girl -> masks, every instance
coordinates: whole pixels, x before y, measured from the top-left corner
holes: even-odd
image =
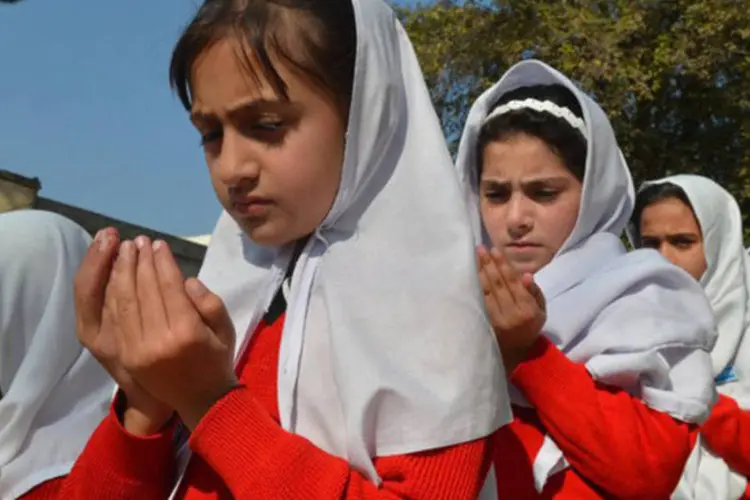
[[[750,295],[747,259],[743,245],[742,216],[737,202],[726,190],[710,179],[696,175],[677,175],[644,184],[639,193],[630,233],[634,246],[656,249],[673,263],[686,271],[701,284],[712,306],[717,322],[718,338],[711,352],[715,381],[720,397],[710,416],[700,429],[702,446],[696,446],[675,497],[689,499],[711,498],[726,499],[750,498],[747,478],[750,473],[750,352],[741,352],[749,347],[747,331],[750,326],[748,303]]]
[[[25,210],[0,214],[0,499],[15,499],[30,491],[39,492],[49,491],[47,482],[68,473],[89,437],[106,413],[115,387],[113,381],[76,339],[73,300],[73,279],[91,239],[83,229],[65,218],[46,212]]]
[[[109,267],[118,245],[115,232],[102,232],[81,269],[78,279],[80,338],[118,381],[121,392],[110,415],[99,427],[65,485],[66,498],[167,498],[178,480],[175,499],[280,498],[420,498],[475,499],[489,467],[489,435],[510,419],[500,359],[483,307],[476,274],[474,248],[454,171],[413,49],[391,10],[380,0],[274,0],[254,1],[206,0],[176,46],[171,65],[171,79],[201,135],[212,184],[224,208],[198,280],[184,282],[166,245],[141,238],[121,244],[111,277]],[[173,411],[179,419],[180,460],[175,459]]]
[[[496,247],[489,253],[480,248],[482,282],[488,308],[512,386],[515,422],[495,434],[494,470],[499,498],[615,498],[666,499],[677,483],[691,448],[691,428],[707,417],[713,397],[708,351],[714,331],[711,312],[699,287],[683,273],[664,262],[655,252],[627,253],[619,238],[631,214],[634,195],[631,177],[604,111],[563,75],[541,62],[530,60],[515,65],[472,106],[459,149],[458,169],[471,205],[477,238]]]

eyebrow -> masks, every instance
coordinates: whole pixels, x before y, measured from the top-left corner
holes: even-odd
[[[522,186],[535,186],[549,184],[558,185],[565,184],[569,181],[566,177],[560,176],[552,176],[548,177],[543,177],[528,179],[521,182]],[[509,180],[492,178],[481,179],[481,184],[492,184],[504,186],[511,183]]]
[[[290,101],[283,99],[254,99],[237,102],[227,109],[227,115],[236,115],[245,112],[260,112],[264,110],[277,109],[281,106],[286,106],[290,104]],[[191,112],[190,119],[193,123],[215,119],[216,114],[208,110],[204,110],[200,108],[194,108]]]

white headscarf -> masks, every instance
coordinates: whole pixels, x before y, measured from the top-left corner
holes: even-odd
[[[106,415],[115,385],[93,357],[77,341],[73,289],[74,276],[91,240],[84,230],[69,220],[54,214],[38,211],[18,211],[0,215],[0,387],[4,395],[0,401],[0,499],[17,498],[45,481],[68,474],[95,428]]]
[[[682,174],[647,182],[641,186],[641,190],[654,185],[670,183],[682,189],[689,201],[701,229],[707,268],[699,280],[712,306],[717,324],[718,338],[711,352],[711,357],[718,391],[731,397],[743,408],[750,409],[750,353],[740,354],[741,346],[748,345],[746,332],[750,326],[749,289],[750,282],[748,258],[743,245],[742,217],[738,204],[732,195],[714,181],[703,176]],[[748,480],[730,469],[725,462],[704,447],[697,443],[680,484],[673,499],[695,499],[708,498],[739,499],[744,493]],[[637,221],[633,221],[629,232],[634,244],[640,245]]]
[[[699,286],[687,274],[666,262],[657,252],[643,250],[628,254],[619,238],[631,215],[634,199],[634,189],[629,171],[604,111],[565,76],[542,62],[528,59],[515,65],[474,103],[468,117],[459,149],[457,165],[469,205],[477,240],[482,238],[478,196],[476,141],[485,118],[503,94],[520,87],[542,84],[560,84],[570,90],[580,103],[587,132],[587,155],[579,215],[572,233],[551,262],[537,272],[535,278],[547,300],[547,319],[542,333],[572,361],[584,364],[595,380],[624,389],[653,408],[686,422],[702,422],[708,415],[714,396],[711,365],[708,352],[714,341],[715,331],[711,310]],[[540,491],[550,474],[565,466],[561,451],[548,436],[534,463],[535,480]],[[513,401],[524,403],[517,393]]]
[[[355,73],[341,184],[333,207],[301,253],[294,270],[279,357],[278,402],[283,429],[303,435],[325,451],[343,458],[375,482],[379,481],[371,457],[404,454],[453,445],[487,436],[511,419],[499,351],[486,317],[476,270],[475,248],[455,172],[412,45],[391,9],[381,0],[353,0],[357,37]],[[242,351],[282,282],[293,249],[264,249],[253,244],[226,212],[218,222],[199,278],[225,301],[239,336],[238,349]]]

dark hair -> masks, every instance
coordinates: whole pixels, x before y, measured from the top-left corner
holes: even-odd
[[[551,150],[560,157],[567,167],[579,180],[583,181],[587,152],[587,143],[581,132],[564,120],[546,112],[538,111],[528,108],[508,112],[492,118],[481,127],[477,145],[478,170],[481,175],[483,156],[486,146],[491,142],[504,140],[519,134],[526,134],[543,140]],[[559,84],[537,85],[521,87],[503,94],[493,109],[514,100],[520,100],[531,98],[543,101],[550,101],[569,110],[576,116],[583,119],[583,114],[580,104],[574,94],[564,86]]]
[[[292,69],[309,78],[311,82],[330,95],[347,115],[352,92],[357,41],[354,12],[351,0],[206,0],[183,32],[173,51],[169,70],[171,86],[187,110],[191,109],[191,73],[197,58],[214,43],[225,37],[235,37],[238,42],[238,55],[253,79],[258,83],[265,78],[281,98],[288,99],[288,87],[272,63],[271,56],[287,63]],[[257,74],[253,67],[260,68],[261,75]]]
[[[641,216],[646,207],[658,202],[669,199],[677,199],[686,205],[692,211],[695,218],[695,211],[685,191],[678,185],[668,182],[664,182],[650,185],[640,191],[637,196],[631,220],[632,233],[636,241],[634,242],[636,246],[640,247],[640,228]]]

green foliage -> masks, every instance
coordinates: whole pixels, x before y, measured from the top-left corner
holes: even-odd
[[[529,55],[544,60],[574,79],[602,105],[610,117],[637,183],[676,172],[696,172],[712,177],[732,191],[740,202],[749,230],[750,199],[750,0],[609,0],[593,1],[571,0],[448,0],[399,11],[418,53],[435,104],[454,151],[470,103],[514,63]]]

